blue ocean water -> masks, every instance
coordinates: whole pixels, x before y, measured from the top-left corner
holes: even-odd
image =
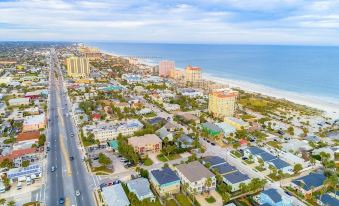
[[[339,99],[339,47],[311,46],[282,46],[260,45],[218,45],[196,44],[171,44],[149,43],[123,43],[101,42],[92,42],[88,44],[99,48],[104,51],[127,56],[156,57],[152,59],[153,63],[157,63],[163,59],[175,60],[177,67],[182,68],[188,65],[200,66],[204,72],[220,78],[237,79],[267,86],[278,89],[322,97],[327,97],[335,99]]]

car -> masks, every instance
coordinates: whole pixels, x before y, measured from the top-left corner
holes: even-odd
[[[210,143],[210,140],[207,139],[206,141],[209,143]]]
[[[70,160],[73,161],[74,159],[74,157],[72,156],[70,156]]]
[[[242,157],[242,160],[248,160],[248,158],[246,157]]]
[[[54,166],[51,167],[51,172],[54,172],[56,169],[56,167]]]
[[[214,146],[217,144],[213,142],[209,143]]]
[[[115,185],[121,183],[121,181],[119,180],[115,180],[113,183],[113,185]]]
[[[78,190],[76,190],[76,194],[75,192],[76,196],[80,196],[80,191]]]
[[[64,204],[65,202],[65,198],[61,197],[59,199],[59,204]]]

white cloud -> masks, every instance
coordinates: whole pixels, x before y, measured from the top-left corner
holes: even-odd
[[[23,39],[28,40],[115,40],[138,41],[181,42],[247,43],[290,43],[325,44],[334,43],[339,44],[339,20],[339,0],[327,1],[277,0],[211,0],[207,1],[199,0],[187,0],[176,3],[172,0],[153,1],[147,0],[110,1],[106,0],[67,1],[57,0],[42,1],[36,0],[23,0],[11,2],[0,2],[0,38],[18,40]]]

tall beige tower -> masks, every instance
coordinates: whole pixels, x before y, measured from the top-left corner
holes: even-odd
[[[221,117],[219,118],[229,117],[233,116],[235,112],[236,100],[238,95],[237,91],[230,90],[228,89],[223,89],[225,90],[211,92],[209,95],[209,98],[208,111],[214,115],[212,116]]]
[[[90,73],[89,60],[88,58],[80,57],[69,57],[71,58],[67,58],[66,62],[67,66],[67,72],[68,76],[75,78],[83,77],[87,77],[89,74]]]
[[[199,82],[202,80],[202,73],[201,68],[198,67],[194,67],[189,65],[189,66],[186,67],[185,72],[185,81],[188,82],[194,83]]]

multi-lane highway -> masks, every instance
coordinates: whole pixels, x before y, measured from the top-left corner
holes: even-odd
[[[50,94],[49,101],[49,128],[48,139],[50,146],[50,151],[48,152],[47,165],[46,199],[46,205],[58,205],[63,204],[60,198],[62,198],[71,205],[88,206],[94,205],[93,192],[92,176],[86,171],[85,164],[82,159],[83,155],[81,153],[79,143],[77,140],[77,134],[70,115],[68,113],[68,104],[63,83],[62,74],[55,51],[52,48],[51,53],[51,60],[50,83],[49,90]],[[52,167],[56,167],[55,171],[52,172]],[[70,161],[70,157],[74,157],[74,159]]]

